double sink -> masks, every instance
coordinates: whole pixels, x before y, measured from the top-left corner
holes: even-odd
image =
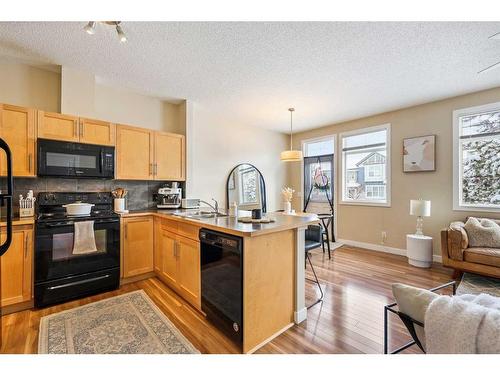
[[[174,213],[173,215],[181,217],[200,220],[203,219],[209,219],[214,218],[227,217],[228,215],[211,211],[203,211],[199,210],[201,211],[194,211],[186,212]]]

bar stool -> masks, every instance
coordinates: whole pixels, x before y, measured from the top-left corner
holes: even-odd
[[[321,220],[321,224],[323,228],[322,236],[323,242],[322,241],[323,254],[325,251],[325,241],[328,250],[328,254],[330,260],[331,258],[331,250],[330,243],[329,228],[331,224],[332,226],[332,241],[335,242],[335,238],[333,230],[333,225],[332,225],[334,217],[333,213],[327,213],[323,214],[319,214],[317,215],[320,220]]]

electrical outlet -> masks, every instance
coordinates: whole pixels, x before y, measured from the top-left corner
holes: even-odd
[[[385,243],[387,239],[387,233],[386,231],[382,231],[381,234],[381,244],[385,244]]]

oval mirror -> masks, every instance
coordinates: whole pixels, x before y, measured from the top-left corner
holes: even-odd
[[[266,192],[264,179],[260,171],[254,166],[247,163],[242,163],[232,169],[228,177],[226,188],[226,203],[227,209],[232,202],[236,202],[239,210],[250,210],[259,208],[265,213],[267,209],[266,204]]]

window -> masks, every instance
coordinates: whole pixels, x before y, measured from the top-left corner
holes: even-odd
[[[304,158],[304,206],[308,202],[323,202],[327,203],[333,201],[333,189],[334,175],[333,171],[334,151],[334,137],[326,137],[319,139],[305,141],[303,146]]]
[[[384,199],[385,197],[385,186],[383,185],[367,185],[366,188],[366,197],[372,199]]]
[[[491,104],[454,111],[454,146],[453,150],[454,158],[454,210],[500,211],[500,103]]]
[[[342,202],[349,204],[357,204],[390,206],[390,124],[380,126],[372,127],[341,134],[342,150]]]

